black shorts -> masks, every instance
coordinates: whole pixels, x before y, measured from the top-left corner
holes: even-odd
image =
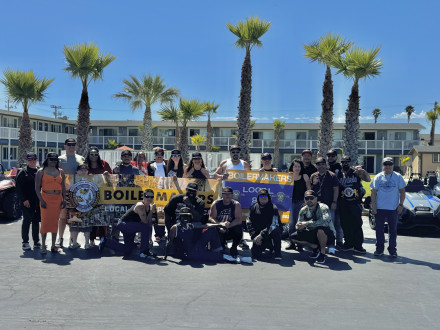
[[[330,245],[334,245],[335,237],[332,230],[328,227],[316,227],[318,228],[299,230],[301,231],[297,231],[291,235],[291,238],[298,241],[305,241],[314,244],[318,244],[319,242],[317,237],[317,233],[318,229],[319,229],[323,230],[327,237],[327,246]]]

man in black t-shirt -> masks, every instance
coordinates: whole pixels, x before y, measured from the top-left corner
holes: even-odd
[[[302,161],[304,165],[304,170],[302,174],[307,174],[309,178],[310,178],[313,173],[317,172],[317,168],[312,164],[312,152],[309,150],[304,150],[301,155],[302,155]]]
[[[272,157],[270,153],[263,153],[261,157],[261,164],[260,171],[266,171],[273,172],[277,172],[277,168],[274,168],[272,164]]]
[[[348,156],[343,156],[341,161],[342,169],[338,174],[338,178],[340,186],[340,191],[338,203],[338,210],[340,215],[342,228],[344,233],[344,241],[343,251],[353,250],[362,254],[366,254],[366,251],[362,246],[364,239],[362,227],[362,207],[361,205],[363,193],[362,180],[367,182],[371,181],[371,179],[367,172],[360,166],[353,168],[350,167],[351,163],[351,158]]]
[[[331,149],[327,152],[326,156],[327,155],[329,170],[337,175],[342,169],[341,163],[337,162],[337,154],[336,150],[332,149]]]

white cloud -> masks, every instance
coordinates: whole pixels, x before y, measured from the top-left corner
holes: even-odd
[[[360,116],[359,120],[372,120],[375,118],[372,116]]]
[[[411,119],[422,119],[426,118],[426,112],[422,110],[420,113],[415,112],[411,115]],[[407,119],[407,114],[404,110],[403,112],[393,115],[392,119]]]
[[[220,116],[218,117],[214,117],[211,119],[220,120],[235,120],[238,118],[234,117]]]

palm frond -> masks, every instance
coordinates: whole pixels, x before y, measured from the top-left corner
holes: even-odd
[[[263,45],[259,39],[270,29],[272,23],[268,21],[263,20],[258,17],[251,16],[243,21],[240,21],[235,25],[228,23],[226,25],[230,32],[232,32],[238,38],[234,44],[237,48],[248,48],[252,46],[262,47]]]
[[[206,104],[196,99],[188,99],[190,100],[180,98],[180,104],[181,120],[184,125],[189,121],[195,120],[202,116],[203,116],[204,113],[206,108]]]
[[[326,65],[330,65],[331,60],[333,56],[340,56],[348,50],[354,44],[350,41],[345,40],[338,34],[327,33],[318,40],[313,42],[308,45],[303,45],[305,52],[304,57],[309,58],[312,62],[317,61]]]
[[[352,78],[357,81],[363,78],[372,78],[380,74],[383,64],[381,60],[376,58],[380,50],[380,47],[376,47],[378,48],[366,50],[361,48],[349,49],[345,54],[345,56],[332,56],[331,65],[338,69],[337,74],[341,73],[348,78]]]

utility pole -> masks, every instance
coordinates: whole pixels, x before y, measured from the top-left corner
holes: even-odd
[[[59,111],[57,110],[62,108],[61,106],[51,105],[50,107],[55,109],[53,113],[56,119],[57,117],[58,119],[58,115],[61,115],[61,112],[57,112]]]
[[[7,108],[9,112],[11,108],[12,109],[17,108],[15,106],[11,105],[10,104],[10,100],[8,97],[7,102]]]

